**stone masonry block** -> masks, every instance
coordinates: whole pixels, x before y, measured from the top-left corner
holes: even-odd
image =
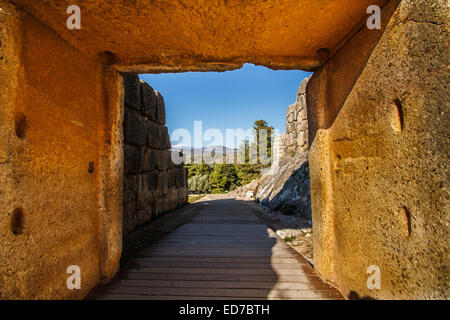
[[[177,187],[181,187],[183,185],[184,177],[183,179],[184,172],[183,168],[175,168],[175,184]]]
[[[171,152],[167,150],[154,150],[155,152],[156,166],[158,170],[163,171],[168,169],[171,165],[172,160],[171,159]]]
[[[178,204],[178,190],[176,187],[173,187],[169,188],[169,193],[168,197],[169,201],[169,206],[168,210],[171,211],[177,208]]]
[[[142,146],[146,143],[147,135],[147,123],[146,119],[135,111],[128,108],[126,108],[125,111],[123,128],[124,134],[124,140],[126,144],[130,144]]]
[[[143,210],[138,210],[136,213],[136,224],[139,226],[143,225],[146,223],[151,221],[152,219],[152,215],[153,211],[151,207],[150,207]]]
[[[155,92],[152,87],[148,84],[144,82],[141,81],[141,109],[143,114],[150,118],[150,120],[155,121],[156,119],[156,115],[157,101]]]
[[[149,188],[154,191],[157,190],[158,186],[159,172],[155,170],[152,171],[144,174],[144,176],[147,181]]]
[[[131,203],[135,203],[139,185],[139,176],[137,175],[132,175],[128,176],[125,176],[123,180],[123,203],[126,204]]]
[[[136,219],[135,204],[136,203],[132,202],[123,206],[123,230],[125,235],[131,231],[132,230],[133,230],[136,225]]]
[[[156,167],[155,150],[146,148],[145,149],[143,156],[143,170],[144,172],[148,172],[154,170]]]
[[[162,171],[164,172],[160,172],[158,178],[158,190],[157,188],[158,195],[163,196],[167,195],[168,193],[168,179],[169,177],[167,171]]]
[[[136,206],[137,210],[142,210],[147,208],[151,206],[154,199],[154,191],[150,185],[150,181],[147,178],[146,174],[141,174],[143,175],[139,175],[139,183],[137,197]]]
[[[123,73],[122,75],[124,84],[125,106],[139,111],[141,110],[141,103],[140,98],[141,84],[137,74],[129,73]]]
[[[171,147],[170,139],[168,131],[168,128],[165,126],[159,126],[158,135],[159,149],[164,150],[170,149]]]
[[[160,92],[159,93],[156,89],[155,92],[157,101],[156,116],[156,121],[158,124],[165,125],[166,123],[166,116],[164,99]]]
[[[143,164],[142,157],[142,148],[140,147],[129,145],[125,145],[124,148],[124,173],[125,175],[136,174],[142,172],[142,162]]]
[[[156,149],[160,149],[160,144],[159,139],[160,131],[159,126],[158,124],[154,122],[149,120],[147,124],[147,146],[150,148]]]
[[[156,199],[152,208],[155,216],[157,217],[161,215],[164,211],[163,204],[163,199],[164,198],[160,197]]]
[[[174,168],[170,168],[167,170],[168,176],[168,185],[169,189],[173,187],[174,185],[175,187],[175,170]]]
[[[177,202],[179,207],[180,207],[187,203],[188,199],[187,187],[186,186],[182,186],[184,187],[177,188]]]
[[[188,175],[189,171],[188,168],[184,167],[182,167],[184,171],[183,180],[183,186],[187,187],[188,185]],[[187,198],[187,195],[186,196]]]

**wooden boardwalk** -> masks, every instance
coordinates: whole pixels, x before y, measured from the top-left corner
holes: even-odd
[[[205,208],[192,220],[164,238],[141,251],[125,265],[113,282],[96,289],[90,299],[222,299],[226,300],[253,299],[343,299],[337,290],[322,282],[305,259],[275,235],[266,225],[262,224],[254,214],[251,207],[242,202],[231,199],[218,199],[201,203]]]

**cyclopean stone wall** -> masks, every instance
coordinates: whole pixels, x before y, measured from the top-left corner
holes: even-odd
[[[170,142],[168,130],[165,124],[165,106],[163,96],[157,91],[153,90],[151,86],[139,79],[136,74],[123,74],[125,91],[125,110],[123,127],[124,137],[124,155],[123,224],[124,236],[135,228],[149,222],[165,212],[173,210],[187,203],[187,169],[182,165],[175,165],[171,159]]]
[[[308,142],[308,120],[307,116],[306,93],[306,88],[309,78],[307,78],[302,81],[297,93],[296,102],[288,107],[286,114],[286,131],[282,138],[284,150],[284,154],[291,155],[307,151],[309,147]]]

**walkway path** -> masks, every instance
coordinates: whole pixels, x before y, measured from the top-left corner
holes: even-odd
[[[271,299],[343,299],[339,292],[321,281],[306,260],[279,238],[265,225],[260,222],[253,212],[254,208],[243,202],[219,196],[212,200],[204,201],[195,205],[203,205],[204,209],[188,223],[178,228],[172,233],[141,251],[128,262],[111,284],[98,288],[91,298],[98,299]]]

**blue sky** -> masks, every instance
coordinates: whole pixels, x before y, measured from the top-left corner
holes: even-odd
[[[156,90],[160,91],[165,99],[167,125],[170,133],[179,128],[186,128],[193,136],[194,121],[201,120],[203,131],[214,127],[222,132],[225,138],[225,129],[236,129],[240,128],[246,130],[251,128],[254,120],[263,119],[282,133],[285,131],[285,113],[288,106],[295,102],[297,90],[302,80],[310,75],[310,73],[294,70],[288,71],[272,70],[264,67],[245,64],[242,69],[225,72],[197,72],[154,74],[143,74],[139,76]],[[173,145],[177,145],[177,141],[172,141]]]

